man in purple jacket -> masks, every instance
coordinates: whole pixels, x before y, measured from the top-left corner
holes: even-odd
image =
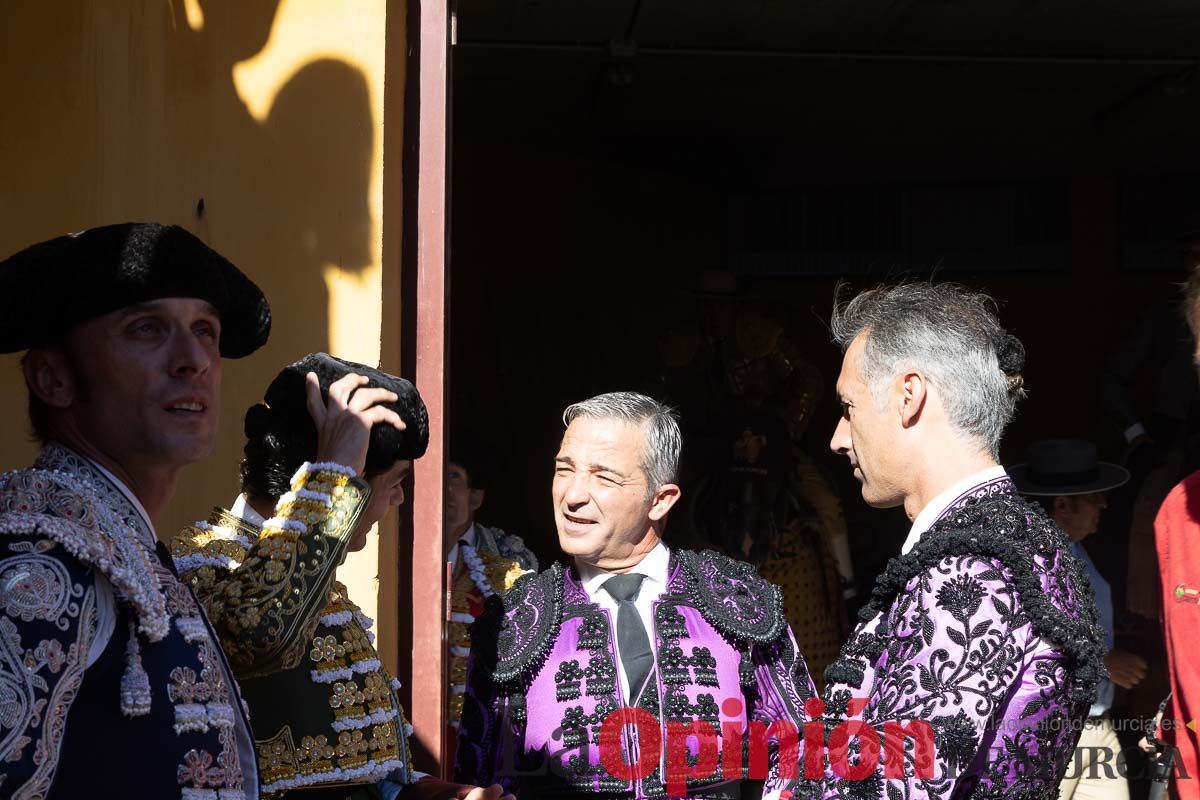
[[[1040,509],[1021,498],[997,460],[1000,438],[1021,395],[1024,348],[999,325],[991,298],[950,284],[913,283],[870,290],[835,306],[831,329],[845,356],[837,387],[843,411],[830,447],[849,459],[867,504],[883,508],[902,506],[913,525],[906,542],[879,579],[853,636],[826,672],[825,720],[830,736],[825,775],[804,793],[826,798],[1054,798],[1102,674],[1103,641],[1091,592],[1065,535]]]
[[[457,779],[501,783],[522,798],[595,797],[619,798],[672,797],[740,798],[744,777],[766,780],[766,798],[787,798],[799,785],[798,737],[805,701],[813,699],[810,678],[783,616],[780,592],[747,565],[717,554],[669,548],[662,540],[668,514],[681,495],[676,481],[681,439],[678,425],[670,409],[643,395],[619,391],[569,406],[563,416],[567,427],[555,460],[552,496],[560,546],[571,563],[522,577],[472,630],[473,660],[460,732]]]

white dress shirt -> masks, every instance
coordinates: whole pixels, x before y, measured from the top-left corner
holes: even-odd
[[[260,529],[264,526],[266,519],[254,509],[244,495],[239,495],[230,509],[230,514]]]
[[[657,645],[653,620],[654,603],[665,593],[667,588],[669,561],[669,550],[660,540],[640,562],[626,572],[640,574],[645,576],[634,604],[645,627],[657,664]],[[609,613],[612,623],[613,642],[618,661],[618,672],[622,696],[627,704],[630,702],[628,680],[621,664],[616,632],[618,601],[602,587],[606,580],[616,574],[587,564],[576,562],[584,589],[590,600]]]
[[[922,509],[915,519],[901,550],[901,554],[907,554],[918,542],[922,534],[930,528],[944,512],[977,486],[1005,478],[1007,474],[1003,466],[997,465],[975,473],[957,482],[939,494]]]

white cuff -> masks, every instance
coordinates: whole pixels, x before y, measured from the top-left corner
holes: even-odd
[[[1131,443],[1140,436],[1146,435],[1146,430],[1140,422],[1136,422],[1127,428],[1123,434],[1126,442]]]
[[[306,462],[298,469],[297,474],[306,470],[311,472],[326,471],[345,475],[351,478],[357,477],[357,473],[355,469],[335,462],[322,462],[314,463]]]

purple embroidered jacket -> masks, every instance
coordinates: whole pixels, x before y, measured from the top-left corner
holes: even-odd
[[[949,506],[909,552],[892,560],[878,581],[860,626],[826,673],[826,731],[844,725],[842,734],[831,734],[824,779],[801,794],[827,798],[1053,798],[1078,738],[1102,669],[1103,642],[1089,585],[1061,530],[1036,507],[1014,494],[1013,484],[1005,477],[975,487]],[[882,754],[870,735],[857,737],[859,750],[846,757],[844,734],[853,732],[857,720],[874,728],[883,744]],[[931,733],[933,752],[918,747],[920,737],[897,736],[895,722]],[[867,767],[879,754],[878,766]]]
[[[538,575],[525,575],[472,630],[473,658],[459,740],[457,780],[479,785],[501,782],[524,798],[598,794],[623,797],[662,797],[675,772],[666,759],[668,722],[709,726],[720,749],[722,730],[744,732],[750,720],[768,724],[782,719],[800,727],[804,701],[811,696],[811,680],[784,619],[778,589],[760,578],[751,566],[710,552],[672,551],[667,590],[655,604],[653,636],[656,641],[657,692],[644,692],[638,706],[654,723],[641,729],[629,724],[620,735],[619,752],[624,764],[647,763],[646,774],[620,777],[602,766],[601,729],[605,719],[622,706],[613,641],[615,628],[609,614],[590,601],[575,575],[557,564]],[[713,771],[685,779],[688,795],[735,796],[742,774],[724,774],[720,756]],[[775,747],[771,748],[767,792],[794,788],[796,780],[780,778]],[[693,762],[699,750],[695,738],[686,744]],[[642,749],[658,747],[656,755]]]

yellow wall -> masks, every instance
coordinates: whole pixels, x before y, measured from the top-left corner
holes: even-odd
[[[402,25],[404,4],[382,0],[139,0],[66,4],[19,0],[0,4],[0,256],[59,233],[132,218],[183,224],[231,259],[265,289],[274,310],[272,340],[259,354],[225,365],[220,437],[211,459],[188,470],[170,507],[157,522],[161,538],[236,496],[243,410],[258,399],[278,368],[310,351],[324,349],[355,361],[380,363],[382,319],[383,157],[385,22]],[[0,429],[0,461],[5,469],[26,464],[35,452],[26,435],[24,389],[12,356],[0,360],[0,411],[9,422]],[[341,574],[365,612],[375,617],[378,538],[343,567]],[[399,312],[389,297],[389,315]]]

